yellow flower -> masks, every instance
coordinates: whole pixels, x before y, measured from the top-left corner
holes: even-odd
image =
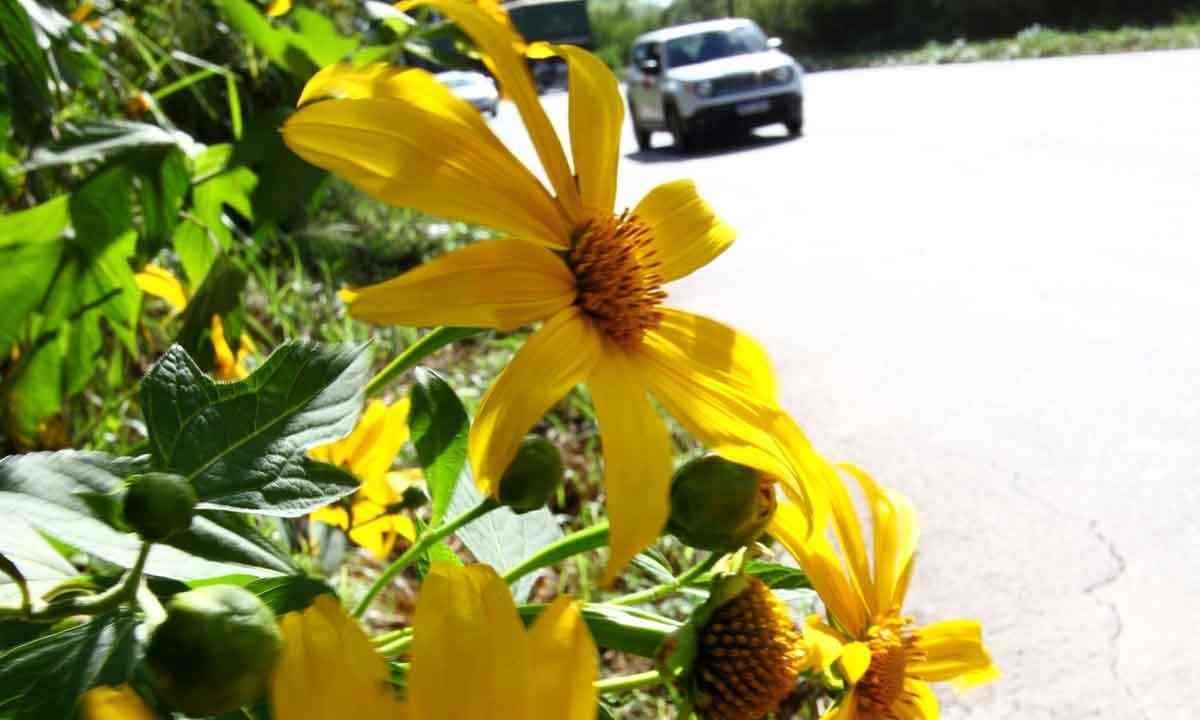
[[[375,399],[368,405],[353,432],[344,439],[309,450],[308,455],[314,459],[346,468],[363,483],[353,498],[349,512],[341,505],[326,506],[311,513],[310,519],[347,530],[351,540],[381,559],[387,559],[399,535],[411,541],[415,539],[415,526],[408,516],[388,511],[388,507],[401,501],[403,489],[419,476],[419,471],[389,472],[396,455],[409,437],[408,423],[409,402],[406,398],[389,405]]]
[[[938,702],[927,683],[953,680],[962,688],[992,681],[1000,675],[983,645],[981,624],[974,620],[950,620],[917,627],[912,618],[902,615],[902,606],[913,569],[918,534],[913,504],[899,492],[877,485],[865,472],[851,465],[838,466],[857,480],[868,502],[873,526],[873,567],[869,562],[863,534],[850,493],[832,468],[826,467],[828,480],[829,518],[842,551],[840,559],[825,531],[810,533],[808,520],[791,502],[780,502],[771,531],[795,557],[808,576],[826,608],[832,625],[815,616],[808,618],[803,632],[812,665],[827,668],[836,664],[846,682],[849,691],[822,720],[935,720],[939,715]]]
[[[292,0],[272,0],[268,4],[266,10],[266,15],[273,18],[282,16],[290,11],[292,7]]]
[[[157,716],[140,696],[126,683],[119,686],[98,686],[87,691],[82,697],[80,710],[82,720],[156,720]]]
[[[390,720],[454,720],[491,717],[497,720],[592,720],[596,711],[596,694],[592,684],[597,672],[597,650],[574,602],[562,597],[549,606],[528,631],[522,626],[505,582],[488,566],[478,565],[464,567],[435,562],[422,585],[413,622],[415,633],[405,701],[396,700],[387,682],[388,669],[364,633],[331,596],[321,596],[305,612],[285,614],[281,623],[286,643],[269,693],[274,720]]]
[[[667,518],[671,452],[667,432],[651,401],[651,396],[695,436],[717,452],[780,478],[795,476],[780,459],[769,427],[777,411],[773,373],[763,349],[749,337],[712,320],[663,306],[665,283],[682,278],[710,262],[730,245],[735,234],[685,180],[658,185],[630,211],[613,212],[623,107],[615,77],[601,61],[579,48],[538,43],[527,49],[530,56],[560,55],[568,64],[572,169],[536,94],[520,38],[474,5],[458,0],[427,0],[471,36],[522,115],[554,194],[511,154],[475,111],[419,69],[332,66],[315,75],[303,91],[300,110],[282,128],[286,143],[303,158],[340,175],[380,200],[498,229],[509,237],[484,241],[441,256],[395,279],[344,294],[354,317],[382,324],[475,326],[506,330],[544,320],[483,398],[470,437],[470,462],[481,491],[492,494],[527,430],[577,383],[589,384],[602,434],[612,554],[606,573],[608,580],[659,534]]]
[[[212,315],[210,326],[210,339],[213,345],[214,355],[213,377],[222,381],[233,381],[248,377],[247,359],[254,353],[256,348],[247,333],[242,333],[236,356],[226,338],[223,323],[219,315]],[[189,302],[189,296],[183,285],[169,270],[153,264],[148,264],[143,270],[135,275],[135,282],[144,293],[157,297],[165,301],[175,314],[183,312]]]

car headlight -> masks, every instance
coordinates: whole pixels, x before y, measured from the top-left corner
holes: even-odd
[[[712,82],[707,80],[687,83],[688,89],[695,95],[699,97],[709,97],[713,94],[714,88]]]
[[[795,76],[795,72],[792,66],[782,66],[769,71],[767,74],[771,81],[777,84],[784,84],[792,81]]]

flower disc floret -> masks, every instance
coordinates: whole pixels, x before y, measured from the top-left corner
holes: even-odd
[[[667,295],[661,286],[665,279],[657,272],[659,266],[652,246],[653,236],[650,227],[635,215],[627,213],[590,220],[575,237],[568,258],[568,263],[577,281],[578,294],[576,303],[610,339],[623,346],[637,345],[647,331],[658,327],[662,319],[660,305]]]

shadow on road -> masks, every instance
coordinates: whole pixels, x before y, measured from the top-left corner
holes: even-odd
[[[787,136],[774,135],[766,136],[748,133],[746,134],[734,134],[706,139],[691,150],[683,151],[673,144],[655,146],[649,150],[638,150],[623,155],[626,159],[645,164],[673,162],[734,154],[762,149],[800,139]]]

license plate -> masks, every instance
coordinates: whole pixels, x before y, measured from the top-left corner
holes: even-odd
[[[766,100],[756,101],[743,103],[736,105],[736,111],[738,115],[745,116],[767,112],[770,108],[770,101]]]

